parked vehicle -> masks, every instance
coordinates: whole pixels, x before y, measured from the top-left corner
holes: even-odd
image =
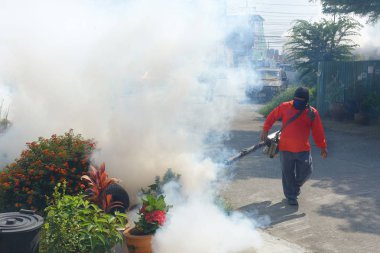
[[[271,99],[278,94],[283,91],[288,87],[288,79],[285,71],[281,69],[267,68],[256,69],[257,78],[250,80],[246,88],[246,94],[249,98],[258,100],[259,101],[267,101]]]

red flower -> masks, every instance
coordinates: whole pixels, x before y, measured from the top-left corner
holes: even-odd
[[[146,206],[144,205],[140,208],[139,212],[143,214],[146,214]]]
[[[150,212],[145,215],[145,220],[150,223],[152,223],[156,222],[160,225],[163,225],[166,219],[165,212],[161,210],[157,210]]]

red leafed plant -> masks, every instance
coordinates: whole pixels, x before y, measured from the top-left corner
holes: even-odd
[[[82,180],[88,181],[88,187],[85,191],[86,195],[87,195],[89,200],[100,207],[107,213],[116,208],[120,208],[123,209],[123,203],[118,201],[112,201],[112,194],[107,194],[107,190],[109,186],[113,184],[118,184],[119,180],[115,178],[109,178],[107,173],[105,171],[105,163],[103,163],[99,166],[101,167],[91,166],[90,167],[89,175],[82,176]]]

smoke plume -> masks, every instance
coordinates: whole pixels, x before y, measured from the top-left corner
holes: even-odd
[[[376,24],[365,24],[364,27],[361,32],[361,36],[358,38],[357,43],[358,43],[360,47],[355,50],[355,54],[359,59],[357,60],[380,60],[380,46],[379,48],[380,40],[380,34],[379,30],[380,26],[380,22]],[[361,19],[361,21],[364,25],[365,20]]]
[[[0,5],[0,85],[10,91],[11,107],[9,118],[14,124],[5,135],[0,136],[0,154],[7,154],[0,162],[1,167],[18,156],[26,143],[35,140],[40,136],[47,137],[53,134],[62,134],[71,129],[87,138],[95,138],[99,149],[94,156],[94,161],[99,164],[104,161],[111,176],[119,178],[132,196],[140,188],[152,183],[155,175],[161,175],[169,168],[182,175],[182,199],[173,210],[167,226],[156,238],[157,252],[187,252],[183,246],[189,244],[178,238],[178,243],[169,245],[166,240],[179,230],[186,230],[191,236],[193,252],[235,252],[254,246],[259,239],[250,220],[236,214],[228,218],[211,201],[212,197],[200,198],[206,191],[210,197],[214,194],[211,185],[218,177],[221,168],[204,154],[210,141],[215,142],[227,131],[237,103],[244,95],[242,89],[246,77],[252,73],[230,69],[224,61],[226,53],[223,44],[227,32],[223,29],[223,5],[218,1],[156,0],[105,1],[51,0],[3,0]],[[223,240],[222,230],[229,230],[233,235],[232,241]],[[199,231],[198,227],[203,225],[203,230]]]
[[[157,253],[176,252],[191,253],[189,252],[219,253],[242,252],[253,247],[259,248],[261,244],[260,235],[254,230],[255,225],[252,221],[244,217],[240,214],[236,213],[227,218],[220,210],[207,199],[197,198],[189,200],[184,204],[174,208],[168,224],[164,229],[158,231],[154,238],[153,245]]]

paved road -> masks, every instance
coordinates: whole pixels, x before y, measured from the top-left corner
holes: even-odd
[[[314,146],[312,150],[314,166],[314,171],[311,179],[303,186],[298,208],[286,205],[283,201],[280,167],[278,159],[269,159],[260,152],[256,152],[245,157],[234,164],[229,170],[233,176],[233,180],[223,194],[236,210],[240,210],[259,221],[267,233],[299,245],[313,252],[329,253],[336,252],[348,253],[365,252],[380,252],[380,128],[341,124],[326,121],[326,134],[329,147],[329,159],[323,160],[319,155],[319,150]],[[234,122],[230,140],[224,145],[237,150],[250,146],[258,140],[263,118],[255,112],[258,106],[250,104],[241,104],[238,116]]]

